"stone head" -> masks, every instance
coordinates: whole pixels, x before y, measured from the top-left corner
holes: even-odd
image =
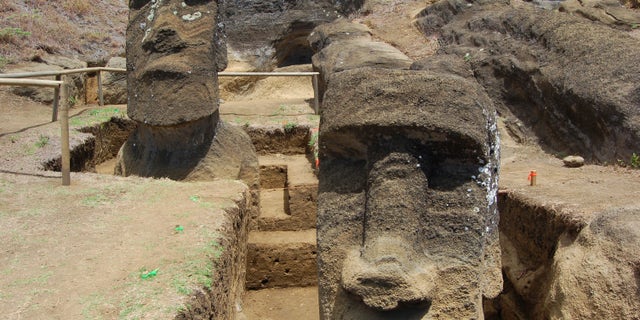
[[[220,51],[226,51],[218,33],[217,14],[217,1],[209,0],[130,0],[129,25],[127,31],[127,62],[129,93],[128,112],[132,119],[152,125],[174,125],[199,119],[214,114],[218,108],[217,70],[222,60]]]
[[[477,84],[456,76],[435,75],[431,72],[372,69],[357,69],[336,74],[326,93],[320,131],[320,155],[321,159],[318,213],[319,278],[321,314],[324,319],[424,319],[438,315],[447,318],[471,318],[482,314],[482,297],[497,294],[500,290],[484,281],[500,281],[499,249],[497,239],[497,211],[496,207],[498,143],[492,104]]]

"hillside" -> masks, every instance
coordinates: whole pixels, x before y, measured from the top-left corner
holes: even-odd
[[[88,1],[80,0],[61,0],[57,1],[37,0],[18,1],[14,0],[0,0],[0,67],[0,71],[6,64],[27,60],[36,60],[44,54],[54,54],[77,58],[93,64],[99,64],[110,57],[124,54],[125,33],[128,16],[127,1],[123,0]]]

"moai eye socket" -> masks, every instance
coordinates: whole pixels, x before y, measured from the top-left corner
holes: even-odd
[[[134,9],[137,10],[141,8],[151,1],[149,0],[130,0],[129,5],[130,9]]]

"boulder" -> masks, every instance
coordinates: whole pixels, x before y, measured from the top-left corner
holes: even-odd
[[[440,71],[402,70],[365,67],[334,73],[326,91],[319,139],[320,161],[318,207],[318,250],[320,310],[322,319],[461,319],[482,318],[482,299],[498,296],[502,288],[496,195],[499,148],[494,108],[490,99],[475,81]]]
[[[344,40],[352,40],[358,38],[363,38],[369,40],[371,39],[371,30],[366,26],[362,24],[350,22],[348,19],[339,19],[333,22],[321,25],[315,28],[308,38],[311,47],[314,52],[318,52],[332,43],[332,42]]]
[[[562,159],[564,166],[572,168],[575,168],[580,167],[584,165],[584,158],[580,156],[568,156]]]

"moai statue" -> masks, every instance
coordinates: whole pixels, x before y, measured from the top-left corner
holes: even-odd
[[[178,180],[205,180],[213,178],[243,179],[251,186],[257,185],[257,157],[249,137],[242,130],[220,122],[217,73],[226,67],[226,49],[218,21],[219,1],[193,0],[130,0],[129,25],[127,30],[128,116],[139,124],[119,153],[116,174],[156,177],[166,177]]]
[[[479,84],[456,75],[426,71],[393,70],[362,68],[334,74],[326,93],[320,129],[320,158],[318,210],[319,285],[321,319],[483,319],[482,299],[498,296],[502,287],[496,196],[499,144],[493,106]]]

